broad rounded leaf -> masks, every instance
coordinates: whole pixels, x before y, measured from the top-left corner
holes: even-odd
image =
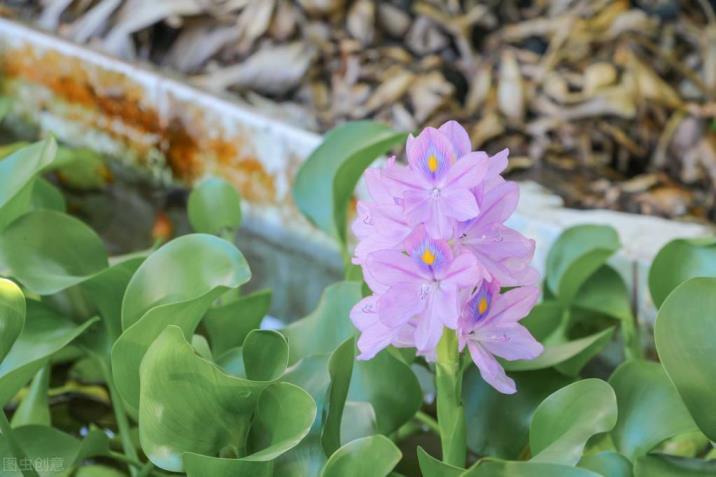
[[[64,197],[59,189],[51,183],[42,177],[38,177],[34,182],[31,199],[31,204],[33,209],[48,209],[62,212],[66,212],[66,202]]]
[[[512,375],[517,384],[518,392],[511,395],[501,394],[483,380],[475,367],[471,367],[466,371],[463,386],[463,397],[466,415],[468,447],[477,454],[494,456],[507,459],[518,459],[528,444],[528,434],[531,417],[538,405],[553,392],[570,383],[571,379],[551,369],[516,373]]]
[[[634,477],[713,477],[716,473],[716,461],[706,461],[698,459],[694,459],[674,457],[666,455],[654,454],[640,457],[636,462],[634,469]]]
[[[141,394],[139,414],[139,432],[142,448],[152,462],[159,467],[171,471],[182,471],[184,454],[190,453],[213,457],[228,452],[249,461],[269,461],[298,444],[308,432],[314,420],[316,409],[314,401],[305,391],[291,384],[248,380],[227,375],[214,364],[196,355],[179,327],[169,326],[150,346],[141,365]]]
[[[632,460],[647,453],[668,438],[691,431],[696,430],[696,426],[675,388],[659,363],[638,360],[624,363],[613,373],[609,380],[616,394],[619,412],[617,423],[611,434],[615,447],[624,455]]]
[[[609,451],[605,451],[597,454],[593,454],[583,457],[579,463],[579,467],[587,469],[595,472],[602,476],[609,477],[632,477],[632,464],[627,458],[620,454]]]
[[[578,225],[565,230],[558,238],[550,250],[547,258],[546,269],[547,285],[562,303],[569,304],[573,299],[587,278],[604,264],[607,260],[619,247],[619,238],[615,230],[611,226],[597,225]]]
[[[459,477],[465,470],[445,463],[429,455],[422,447],[418,447],[417,452],[420,470],[423,477]]]
[[[542,354],[534,360],[527,360],[507,361],[503,362],[504,368],[509,371],[522,371],[543,369],[560,364],[565,364],[564,374],[575,376],[590,359],[600,352],[609,341],[615,328],[611,327],[591,335],[570,341],[546,345]]]
[[[274,473],[273,471],[274,465],[273,461],[250,461],[242,459],[236,459],[212,457],[187,452],[184,456],[184,468],[188,477],[203,477],[207,476],[216,477],[234,477],[239,476],[262,477],[273,477]]]
[[[18,149],[0,160],[0,231],[13,220],[28,210],[31,204],[32,196],[33,180],[43,169],[53,161],[57,150],[57,144],[53,138],[49,138],[43,141]]]
[[[390,439],[381,435],[376,435],[355,440],[343,446],[330,456],[321,473],[321,477],[384,477],[388,475],[399,461],[401,457],[401,452]]]
[[[460,477],[604,477],[589,470],[558,464],[526,462],[512,462],[492,460],[493,459],[481,461],[470,469],[464,472]]]
[[[311,314],[291,324],[282,330],[289,343],[290,363],[293,364],[303,357],[315,354],[329,354],[348,338],[354,335],[355,330],[349,318],[350,309],[361,299],[361,284],[356,282],[340,282],[326,287],[316,308]]]
[[[19,287],[11,281],[6,279],[0,278],[0,361],[1,363],[22,331],[25,323],[26,307],[24,295]]]
[[[50,295],[86,280],[109,266],[103,242],[91,228],[77,219],[63,213],[51,210],[42,209],[28,213],[11,223],[0,235],[0,266],[4,265],[10,275],[14,277],[30,290],[41,295]]]
[[[244,342],[242,350],[244,365],[247,379],[257,381],[271,381],[277,379],[283,374],[286,369],[288,361],[288,345],[286,340],[281,333],[271,330],[253,330],[247,336]]]
[[[699,428],[711,441],[716,441],[716,415],[713,411],[713,405],[716,399],[716,339],[716,278],[693,278],[680,285],[667,297],[658,313],[655,328],[655,341],[660,360]]]
[[[653,302],[658,309],[671,291],[688,279],[698,277],[716,277],[716,240],[712,238],[702,238],[700,239],[676,239],[665,245],[657,254],[653,261],[649,272],[648,283]]]
[[[617,422],[617,401],[613,390],[609,384],[599,379],[585,379],[569,385],[557,391],[544,400],[535,411],[530,427],[530,446],[533,456],[532,461],[575,465],[580,459],[587,441],[594,435],[610,431]]]
[[[586,280],[575,297],[573,304],[581,308],[605,314],[616,319],[627,321],[633,321],[629,291],[621,275],[610,266],[604,265]]]
[[[37,372],[52,355],[62,349],[80,335],[97,320],[93,319],[78,325],[56,314],[39,303],[32,301],[27,302],[27,317],[25,325],[21,333],[0,365],[0,406],[6,404]]]
[[[345,246],[346,238],[346,211],[355,186],[363,171],[379,156],[395,146],[405,141],[408,134],[396,131],[385,125],[371,121],[355,121],[337,127],[327,133],[321,145],[311,153],[297,174],[293,189],[294,200],[303,214],[326,233],[337,238]]]
[[[203,233],[183,236],[168,243],[147,258],[132,277],[127,287],[122,304],[122,324],[124,331],[112,348],[112,367],[115,383],[130,412],[136,413],[139,406],[139,367],[143,356],[150,344],[169,325],[177,325],[188,335],[192,334],[201,319],[214,301],[229,289],[235,289],[250,279],[250,272],[247,262],[239,250],[233,244],[214,236]]]
[[[231,349],[242,345],[247,335],[251,330],[259,328],[262,320],[269,311],[272,295],[271,290],[260,290],[220,306],[211,308],[202,320],[202,324],[207,330],[213,353],[218,356]]]
[[[231,231],[239,228],[242,216],[241,211],[240,197],[236,189],[229,183],[223,179],[211,177],[201,181],[192,191],[189,196],[187,208],[188,218],[193,229],[197,232],[213,234],[219,234],[225,231]]]

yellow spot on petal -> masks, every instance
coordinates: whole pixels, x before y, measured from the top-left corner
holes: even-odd
[[[433,173],[437,170],[438,166],[438,161],[437,157],[433,154],[432,154],[428,157],[427,161],[428,169]]]
[[[433,252],[429,249],[426,248],[421,257],[421,260],[427,265],[432,265],[435,261],[435,256]]]
[[[488,305],[487,299],[483,297],[479,300],[478,307],[478,313],[481,315],[485,313],[487,311]]]

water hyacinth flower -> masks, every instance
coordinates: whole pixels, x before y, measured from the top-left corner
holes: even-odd
[[[362,267],[364,279],[373,293],[356,304],[351,312],[351,319],[361,334],[358,341],[359,359],[369,359],[389,345],[414,348],[428,360],[434,360],[437,346],[446,328],[455,331],[460,349],[467,348],[485,380],[501,392],[515,392],[514,382],[506,376],[495,356],[507,359],[532,359],[542,352],[541,346],[518,321],[526,315],[537,300],[539,275],[530,265],[535,243],[504,224],[517,207],[519,196],[517,184],[505,180],[501,175],[507,164],[507,149],[491,157],[482,151],[473,151],[466,131],[456,121],[449,121],[437,129],[427,128],[416,137],[409,136],[406,147],[407,165],[398,164],[393,157],[383,168],[369,168],[364,175],[370,199],[359,202],[352,230],[358,240],[352,262]],[[514,287],[503,295],[499,290],[503,287]]]

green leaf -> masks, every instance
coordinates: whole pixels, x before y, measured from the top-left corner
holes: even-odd
[[[38,177],[34,182],[31,199],[31,204],[33,209],[47,209],[62,212],[66,212],[66,202],[60,190],[48,181],[41,177]]]
[[[565,230],[558,238],[550,250],[547,258],[546,269],[546,277],[549,288],[563,304],[570,304],[585,281],[606,262],[609,257],[620,247],[619,238],[615,230],[611,226],[595,225],[578,225]]]
[[[21,333],[0,365],[0,405],[6,404],[38,371],[51,356],[62,349],[80,335],[97,320],[93,319],[78,325],[57,315],[39,303],[32,301],[27,301],[27,317],[25,325]]]
[[[245,370],[247,378],[254,381],[272,381],[277,379],[282,376],[287,367],[288,359],[288,343],[281,333],[271,330],[253,330],[248,335],[245,340],[242,351]]]
[[[613,390],[609,384],[599,379],[586,379],[571,384],[557,391],[544,400],[535,411],[530,428],[529,440],[534,462],[546,462],[570,465],[575,465],[580,459],[587,441],[594,435],[610,431],[617,422],[617,401]]]
[[[72,436],[52,427],[36,425],[29,425],[13,429],[13,436],[31,463],[41,477],[71,475],[71,470],[87,458],[106,455],[109,449],[109,440],[102,431],[92,430],[82,441]],[[15,464],[19,467],[24,463],[16,462],[9,450],[7,438],[0,434],[0,457],[5,465]],[[9,477],[22,477],[20,470],[14,472],[10,469],[5,468],[1,475]]]
[[[658,454],[653,454],[640,457],[635,463],[634,472],[634,477],[713,477],[716,473],[716,461],[706,461],[698,459],[681,458]]]
[[[527,328],[537,341],[543,341],[553,333],[559,327],[563,314],[563,308],[560,303],[553,301],[546,301],[536,305],[525,318],[519,322]]]
[[[273,477],[274,473],[273,471],[274,465],[273,461],[252,461],[240,459],[236,459],[213,457],[190,453],[185,453],[183,462],[185,471],[188,477],[203,477],[207,476],[216,477],[234,477],[239,476],[262,477]]]
[[[327,354],[332,352],[336,347],[354,334],[355,330],[349,318],[350,309],[361,299],[361,284],[354,282],[340,282],[327,287],[323,293],[316,309],[309,315],[289,325],[282,331],[288,340],[289,344],[290,357],[289,362],[293,364],[303,357],[315,354]]]
[[[519,462],[512,462],[492,460],[485,459],[479,462],[474,466],[463,473],[460,477],[603,477],[589,470],[564,465],[547,463]]]
[[[386,477],[397,464],[402,456],[400,451],[391,440],[381,435],[375,435],[353,441],[343,446],[330,456],[321,473],[321,477]]]
[[[214,355],[219,356],[231,349],[242,345],[245,338],[251,330],[259,328],[261,322],[270,308],[272,295],[271,290],[261,290],[249,295],[243,296],[234,301],[210,309],[202,321],[208,333]]]
[[[463,386],[463,395],[466,417],[468,447],[474,452],[481,455],[488,455],[510,459],[518,459],[528,444],[528,432],[532,415],[539,404],[553,392],[570,383],[570,379],[551,369],[528,372],[515,373],[513,377],[516,381],[518,392],[511,395],[501,394],[481,379],[476,367],[471,367],[466,371]]]
[[[421,474],[425,477],[458,477],[463,474],[464,470],[460,468],[444,463],[428,454],[422,447],[418,446],[417,452]]]
[[[394,356],[387,350],[383,350],[370,360],[364,361],[355,361],[349,393],[349,400],[370,402],[375,410],[377,428],[380,433],[389,434],[395,431],[414,416],[422,404],[422,392],[417,378],[409,366]]]
[[[204,234],[191,234],[176,239],[163,246],[147,258],[137,270],[127,286],[122,305],[122,324],[124,331],[112,348],[112,368],[116,386],[130,412],[136,413],[139,403],[139,365],[147,349],[156,337],[169,325],[177,325],[188,335],[192,334],[201,319],[214,301],[229,289],[236,289],[250,279],[250,272],[247,262],[239,250],[232,244],[215,236]]]
[[[33,179],[47,166],[53,161],[57,150],[57,145],[53,137],[20,149],[15,151],[0,161],[0,231],[13,220],[29,210],[33,185]]]
[[[649,452],[666,439],[687,432],[696,430],[696,426],[676,390],[659,363],[638,360],[624,363],[613,373],[609,380],[616,393],[619,412],[618,421],[611,434],[615,447],[624,455],[632,460]]]
[[[0,361],[1,363],[21,333],[25,324],[26,307],[24,295],[19,287],[11,281],[0,277]]]
[[[78,190],[90,190],[103,188],[111,179],[111,173],[108,168],[102,155],[95,151],[90,149],[80,148],[70,148],[60,146],[58,150],[56,159],[49,169],[54,170],[58,178],[63,185],[70,188]]]
[[[713,404],[716,400],[716,342],[713,338],[716,334],[716,278],[692,278],[677,287],[664,301],[658,313],[655,328],[655,340],[659,357],[669,377],[678,391],[697,425],[711,441],[716,441],[716,415],[713,411]]]
[[[31,291],[41,295],[50,295],[86,280],[109,265],[103,242],[89,227],[79,220],[60,212],[41,209],[26,214],[13,222],[0,235],[0,267],[3,263],[10,274]]]
[[[691,278],[700,277],[716,277],[716,238],[700,238],[698,239],[676,239],[665,245],[657,254],[653,261],[649,272],[648,283],[653,302],[658,309],[672,290],[682,283]]]
[[[235,232],[240,226],[242,217],[240,197],[236,189],[228,182],[220,178],[211,177],[200,182],[192,191],[189,196],[187,208],[188,218],[193,229],[197,232],[219,235],[226,232]]]
[[[196,355],[178,327],[169,325],[147,350],[141,366],[141,394],[139,416],[140,442],[145,453],[154,464],[163,469],[177,472],[182,471],[184,455],[190,453],[219,458],[221,453],[250,461],[270,461],[298,444],[309,431],[315,417],[316,409],[314,401],[305,391],[291,384],[249,380],[230,376],[224,373],[214,364]]]
[[[609,477],[632,477],[632,464],[627,458],[620,454],[609,451],[604,451],[597,454],[588,455],[583,457],[579,463],[579,467],[593,471],[602,476]]]
[[[306,160],[297,174],[293,190],[294,200],[303,214],[324,232],[335,237],[345,246],[346,240],[346,214],[349,202],[356,184],[363,171],[379,156],[385,153],[393,147],[404,142],[407,137],[407,133],[397,132],[383,124],[371,121],[355,121],[337,127],[327,133],[322,143]]]
[[[23,399],[13,415],[11,423],[13,427],[29,425],[38,425],[51,426],[51,421],[48,394],[50,375],[50,366],[47,364],[38,371],[32,381],[28,393]]]
[[[504,368],[509,371],[522,371],[542,369],[554,366],[563,363],[565,367],[564,372],[569,375],[575,376],[582,367],[608,343],[615,328],[611,327],[602,331],[586,337],[570,341],[546,345],[543,354],[531,361],[526,360],[510,361],[503,362]]]
[[[341,445],[341,437],[340,432],[344,409],[352,376],[355,353],[355,337],[350,337],[332,353],[328,363],[328,368],[331,382],[328,392],[328,398],[326,404],[326,416],[322,431],[321,442],[326,455],[332,455]]]
[[[574,299],[574,305],[584,309],[601,313],[617,319],[631,322],[633,318],[629,292],[622,276],[610,266],[604,265],[586,280]]]

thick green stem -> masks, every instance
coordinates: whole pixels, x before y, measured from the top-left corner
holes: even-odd
[[[11,453],[15,460],[15,464],[20,470],[23,476],[28,477],[39,477],[37,473],[31,465],[29,469],[25,469],[25,463],[30,462],[24,452],[15,440],[13,434],[11,426],[3,409],[0,409],[0,430],[5,437],[9,445]]]
[[[458,348],[457,337],[454,331],[446,329],[437,348],[436,379],[437,403],[437,413],[443,460],[447,464],[457,466],[461,468],[465,466],[466,454],[466,429],[464,411],[462,399],[462,380],[463,376]]]

